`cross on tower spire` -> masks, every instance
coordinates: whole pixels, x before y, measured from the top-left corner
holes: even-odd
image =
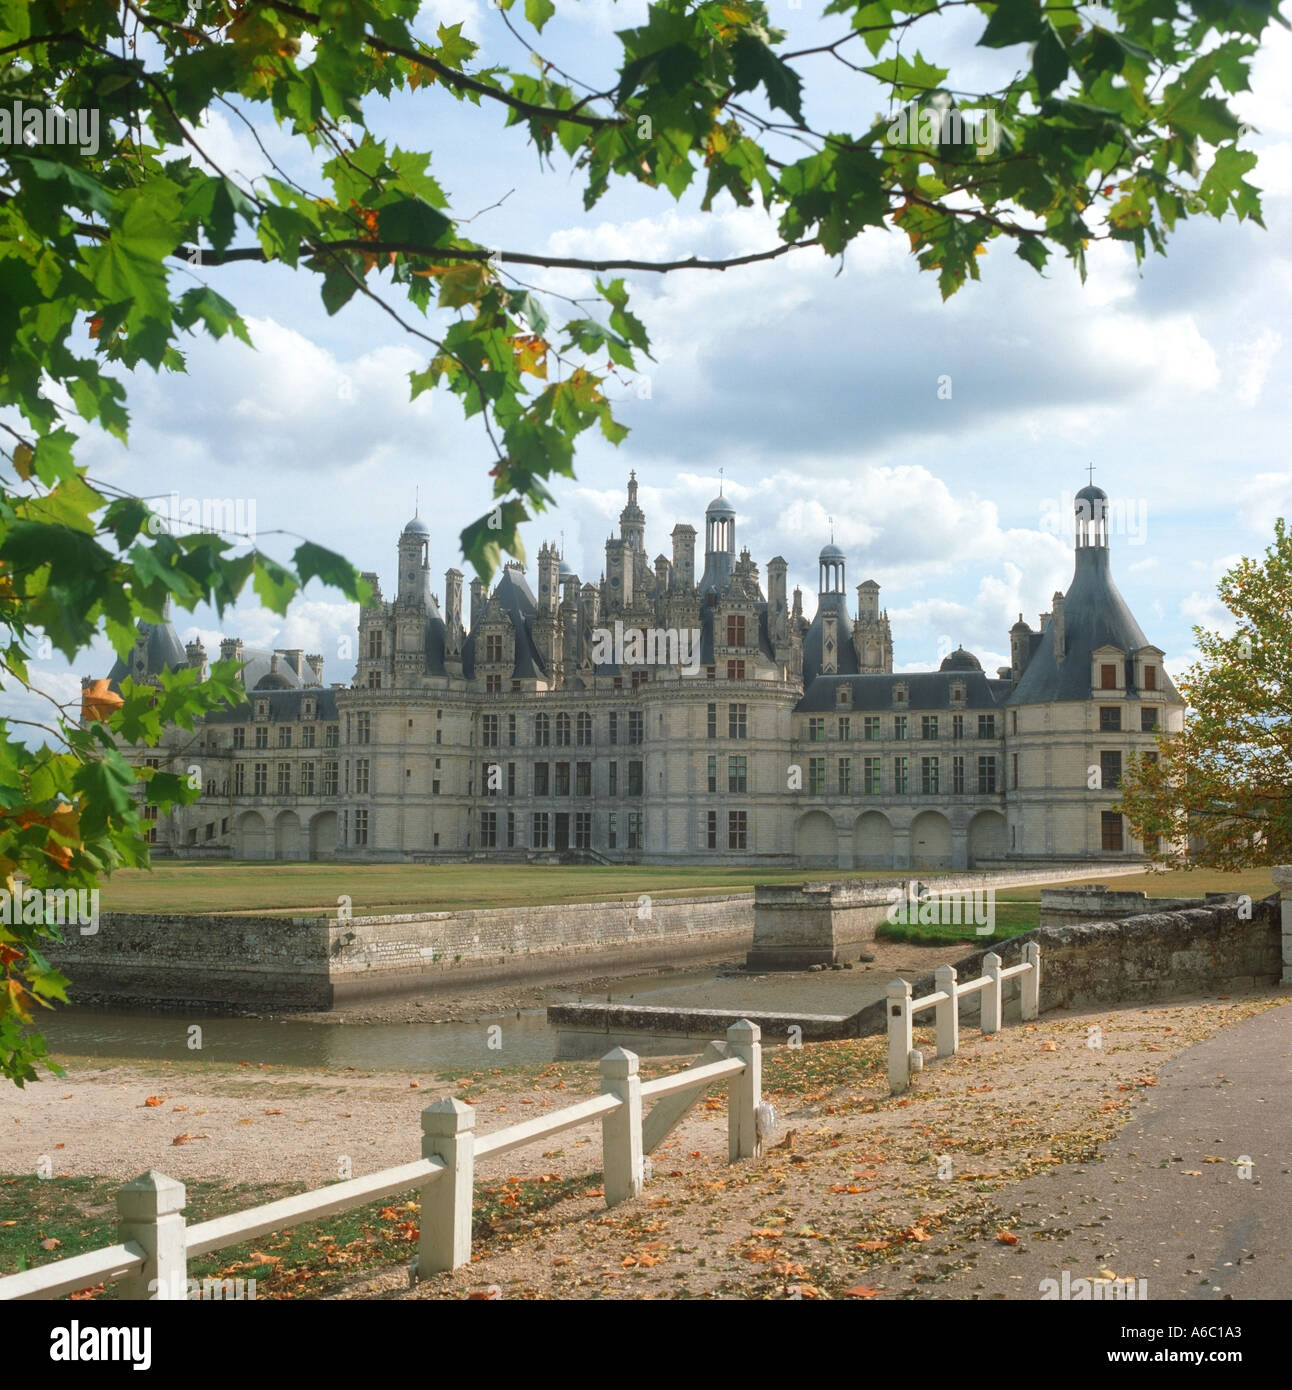
[[[1096,467],[1092,464],[1088,464],[1089,483],[1093,486],[1093,473]]]
[[[723,496],[724,480],[725,469],[721,465],[719,469],[720,477],[720,488],[719,497]]]

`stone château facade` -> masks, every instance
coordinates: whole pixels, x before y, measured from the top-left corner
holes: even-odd
[[[1034,630],[1020,618],[1010,632],[1011,664],[990,675],[962,648],[931,671],[894,673],[892,632],[874,580],[858,584],[855,616],[848,611],[844,553],[832,543],[820,551],[818,609],[807,622],[799,589],[787,597],[785,559],[767,561],[765,589],[748,550],[736,552],[736,511],[721,494],[707,506],[702,558],[691,525],[673,527],[672,554],[649,559],[634,475],[600,583],[582,582],[550,544],[539,549],[536,594],[520,565],[509,564],[491,593],[473,579],[464,614],[462,573],[448,569],[442,606],[431,588],[430,530],[415,517],[399,536],[396,592],[386,599],[372,573],[373,599],[359,614],[357,666],[351,684],[324,686],[321,657],[221,643],[221,656],[242,659],[246,704],[206,719],[195,735],[173,730],[154,756],[201,772],[204,796],[158,822],[152,834],[160,852],[256,859],[448,860],[571,857],[613,862],[770,864],[839,868],[962,868],[999,860],[1132,859],[1143,853],[1113,808],[1125,761],[1154,749],[1156,731],[1181,728],[1184,704],[1110,577],[1107,494],[1091,485],[1076,494],[1075,578]],[[200,644],[183,646],[169,623],[141,626],[134,653],[111,673],[147,681],[163,667],[206,663]]]

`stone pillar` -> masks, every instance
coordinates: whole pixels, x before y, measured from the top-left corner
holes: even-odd
[[[729,1079],[728,1086],[729,1136],[729,1160],[734,1163],[739,1159],[754,1156],[757,1150],[756,1113],[761,1102],[761,1029],[745,1018],[728,1028],[726,1035],[729,1055],[745,1061],[745,1071]]]
[[[1272,868],[1271,873],[1274,884],[1279,890],[1281,898],[1281,927],[1282,967],[1281,984],[1292,985],[1292,866],[1277,866]]]
[[[417,1278],[424,1279],[435,1273],[450,1270],[470,1262],[471,1254],[475,1113],[471,1106],[454,1098],[443,1098],[422,1110],[422,1157],[443,1159],[446,1168],[420,1190],[420,1222]]]
[[[937,1047],[937,1057],[954,1056],[958,1050],[958,1013],[957,972],[954,966],[946,964],[937,967],[935,974],[935,990],[946,994],[948,998],[935,1006],[935,1016]]]
[[[133,1300],[187,1300],[187,1253],[185,1219],[186,1192],[183,1184],[151,1169],[117,1191],[118,1241],[139,1245],[145,1253],[144,1265],[138,1272],[118,1281],[119,1298]]]
[[[907,1089],[910,1079],[910,1055],[913,1048],[913,1028],[911,1011],[912,993],[910,982],[898,979],[890,982],[887,992],[888,1078],[892,1094],[899,1094]]]
[[[985,1036],[997,1033],[1002,1029],[1002,982],[1001,978],[1002,962],[1001,957],[992,951],[983,958],[983,976],[991,981],[981,989],[981,1032]]]
[[[644,1180],[644,1164],[642,1130],[642,1098],[637,1055],[618,1046],[603,1057],[600,1062],[601,1092],[618,1098],[622,1103],[617,1109],[603,1116],[603,1183],[606,1206],[611,1207],[640,1194]]]

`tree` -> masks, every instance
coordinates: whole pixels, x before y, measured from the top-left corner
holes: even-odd
[[[27,684],[33,644],[44,639],[71,659],[101,630],[124,652],[139,618],[157,621],[168,594],[181,608],[230,604],[248,581],[276,612],[314,575],[357,598],[363,586],[347,562],[305,541],[288,567],[223,535],[158,532],[145,504],[95,483],[75,461],[75,416],[126,439],[128,372],[184,370],[183,339],[195,331],[249,338],[237,308],[215,289],[222,266],[277,263],[312,275],[330,314],[363,295],[428,347],[426,366],[411,375],[410,394],[443,387],[479,422],[496,505],[462,532],[463,553],[486,580],[506,553],[521,556],[517,527],[549,502],[548,479],[571,474],[578,437],[594,427],[617,444],[625,436],[603,389],[609,376],[635,371],[650,342],[618,271],[725,270],[810,247],[838,260],[866,229],[899,229],[946,298],[978,273],[986,248],[1005,243],[1040,273],[1059,252],[1083,275],[1089,241],[1109,238],[1161,253],[1177,223],[1197,215],[1260,219],[1258,192],[1244,180],[1256,161],[1225,98],[1247,88],[1252,54],[1277,12],[1272,0],[1114,0],[1086,13],[1054,0],[829,0],[837,38],[791,51],[760,0],[656,0],[644,24],[621,30],[618,68],[584,81],[539,54],[533,71],[480,66],[461,25],[439,25],[432,43],[415,32],[421,0],[0,0],[0,418],[15,479],[0,479],[0,617],[8,628],[0,679]],[[564,160],[580,175],[589,210],[616,180],[765,210],[771,229],[766,250],[725,260],[580,259],[478,244],[430,170],[430,152],[392,146],[378,128],[382,99],[413,91],[422,102],[469,105],[530,141],[542,169]],[[84,886],[121,864],[146,863],[135,790],[158,805],[198,795],[178,777],[133,768],[115,751],[115,738],[154,742],[164,719],[183,724],[236,694],[231,671],[218,666],[207,683],[176,675],[155,692],[123,688],[123,706],[92,694],[80,714],[56,708],[36,752],[0,720],[0,870],[46,888]],[[39,954],[45,923],[0,923],[0,1071],[30,1080],[42,1043],[29,1029],[31,1003],[61,996],[62,982]],[[219,107],[239,121],[270,120],[323,157],[318,188],[283,171],[248,182],[215,164],[196,129],[203,113]],[[1021,65],[993,91],[967,91],[916,48],[913,32],[959,10],[981,18],[980,47],[1018,53]],[[808,81],[827,65],[857,81],[859,109],[889,106],[851,132],[813,128]],[[559,299],[518,279],[522,267],[596,271],[597,308],[554,311]],[[537,47],[556,9],[552,0],[496,0],[496,19]]]
[[[1276,520],[1275,539],[1262,560],[1243,559],[1220,580],[1218,594],[1235,619],[1235,631],[1227,637],[1200,627],[1194,629],[1200,657],[1180,683],[1187,706],[1183,733],[1159,737],[1157,761],[1135,760],[1122,780],[1121,808],[1137,837],[1158,845],[1153,860],[1182,867],[1182,846],[1189,844],[1188,863],[1230,870],[1292,862],[1292,533],[1282,518]]]

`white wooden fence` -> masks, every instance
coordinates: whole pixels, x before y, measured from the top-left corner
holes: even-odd
[[[122,1299],[185,1299],[188,1260],[277,1231],[391,1197],[414,1187],[419,1191],[421,1221],[416,1267],[419,1279],[469,1263],[475,1159],[504,1154],[600,1118],[602,1124],[604,1195],[609,1207],[641,1193],[646,1156],[715,1082],[727,1080],[729,1161],[756,1155],[756,1112],[761,1100],[760,1027],[743,1019],[728,1029],[726,1044],[711,1042],[698,1060],[682,1072],[642,1083],[635,1054],[617,1047],[600,1060],[601,1096],[476,1138],[474,1110],[462,1101],[446,1097],[423,1109],[421,1160],[189,1226],[182,1215],[186,1202],[185,1185],[151,1169],[118,1190],[118,1244],[0,1278],[0,1300],[55,1298],[106,1280],[116,1280]],[[657,1102],[643,1120],[643,1101]]]
[[[931,1009],[935,1010],[936,1054],[939,1058],[956,1054],[959,1041],[959,999],[981,991],[981,1032],[987,1036],[1001,1030],[1003,981],[1020,975],[1022,1018],[1025,1022],[1039,1017],[1040,947],[1034,942],[1024,946],[1024,962],[1005,969],[999,956],[992,952],[984,956],[982,977],[959,984],[954,966],[942,965],[935,970],[935,993],[913,1000],[910,982],[898,979],[890,983],[887,990],[888,1072],[891,1093],[898,1094],[907,1089],[913,1072],[922,1069],[923,1057],[913,1046],[913,1022],[915,1014]]]

